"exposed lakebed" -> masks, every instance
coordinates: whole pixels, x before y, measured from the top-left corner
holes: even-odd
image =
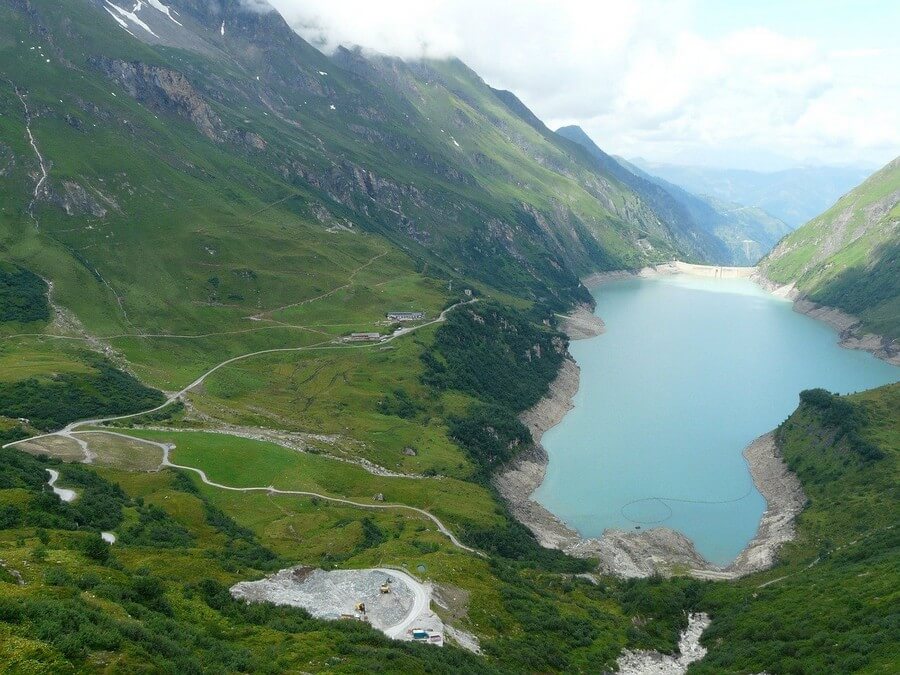
[[[753,483],[742,451],[752,440],[778,425],[796,407],[799,391],[817,386],[845,394],[900,380],[900,370],[868,354],[839,347],[834,329],[792,310],[791,303],[772,296],[748,280],[669,276],[626,279],[594,288],[598,314],[606,322],[607,332],[600,337],[573,342],[570,350],[581,369],[581,382],[573,407],[560,424],[546,432],[541,440],[550,457],[546,478],[533,497],[585,537],[599,537],[607,527],[628,530],[665,526],[684,533],[707,560],[718,565],[730,563],[753,537],[766,504]]]

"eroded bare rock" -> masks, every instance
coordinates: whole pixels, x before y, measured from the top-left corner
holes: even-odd
[[[617,661],[619,675],[683,675],[691,664],[702,659],[708,651],[699,643],[703,633],[712,621],[707,614],[698,613],[689,615],[688,627],[681,634],[678,647],[679,651],[677,655],[670,655],[652,651],[625,651]]]

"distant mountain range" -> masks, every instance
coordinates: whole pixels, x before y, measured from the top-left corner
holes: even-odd
[[[762,209],[723,201],[712,197],[696,195],[625,160],[611,156],[601,150],[579,126],[567,126],[557,130],[558,134],[586,148],[602,167],[640,194],[660,212],[669,213],[671,217],[687,222],[716,240],[719,248],[714,262],[735,265],[753,265],[792,228]]]
[[[764,172],[736,169],[722,169],[657,163],[638,158],[630,162],[646,171],[695,194],[745,206],[758,207],[795,228],[823,212],[841,196],[867,178],[872,170],[859,168],[821,167],[797,168],[771,172]]]

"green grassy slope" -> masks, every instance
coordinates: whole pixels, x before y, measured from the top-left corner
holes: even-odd
[[[841,199],[830,209],[785,238],[760,264],[766,276],[779,283],[795,283],[797,288],[814,301],[841,309],[860,318],[864,330],[896,338],[900,336],[900,201],[900,159],[891,162]]]
[[[677,256],[698,260],[704,255],[629,188],[538,132],[459,61],[410,64],[349,53],[326,57],[301,40],[275,15],[242,11],[238,2],[226,2],[214,23],[207,3],[175,2],[183,26],[161,19],[177,38],[166,44],[140,42],[120,28],[98,2],[32,0],[0,7],[0,160],[0,241],[4,266],[53,281],[53,301],[73,313],[84,330],[52,330],[72,337],[96,335],[128,361],[136,374],[157,386],[172,390],[226,356],[268,347],[310,343],[330,335],[370,328],[390,307],[413,306],[432,312],[446,304],[448,284],[476,285],[559,307],[589,299],[577,277],[592,270],[635,267]],[[30,130],[49,174],[33,195],[43,173],[28,135]],[[29,337],[16,337],[23,350],[35,348]],[[147,5],[140,16],[164,16]],[[220,18],[233,29],[219,36]]]
[[[168,470],[144,474],[127,467],[55,465],[8,449],[0,453],[0,663],[35,671],[569,672],[609,670],[623,647],[673,650],[688,611],[713,608],[723,640],[712,661],[726,665],[776,662],[756,633],[751,647],[739,622],[750,586],[716,586],[683,579],[592,583],[576,576],[591,565],[542,548],[510,515],[490,484],[490,471],[531,442],[515,415],[545,392],[566,347],[553,313],[587,298],[577,276],[589,270],[637,266],[675,256],[700,259],[702,250],[633,189],[542,129],[514,99],[492,90],[460,62],[405,63],[347,52],[329,59],[298,38],[272,14],[245,14],[236,0],[219,1],[220,15],[204,0],[172,0],[186,31],[167,46],[138,42],[88,0],[15,0],[0,7],[0,370],[3,440],[34,432],[19,392],[32,392],[50,413],[78,415],[158,402],[159,394],[136,383],[176,391],[224,359],[256,350],[306,348],[249,357],[219,369],[170,411],[141,420],[159,428],[119,430],[177,444],[172,460],[201,466],[215,480],[236,485],[272,484],[369,502],[375,494],[432,510],[465,541],[489,554],[487,559],[460,551],[416,513],[365,510],[316,499],[219,490]],[[233,603],[225,591],[230,584],[296,563],[328,568],[403,565],[445,589],[444,619],[480,637],[485,657],[392,642],[363,625],[314,621],[300,611]],[[432,319],[466,289],[474,288],[480,302],[455,310],[446,321],[389,343],[347,347],[334,339],[356,330],[389,331],[385,311],[421,309]],[[65,507],[44,486],[49,465],[82,497]],[[26,129],[26,122],[49,170],[48,180],[33,194],[42,173]],[[99,530],[114,530],[120,539],[110,550],[98,541]],[[265,433],[291,439],[292,446],[244,437]],[[792,569],[809,564],[809,549],[799,547]],[[884,662],[881,637],[875,636],[872,662]],[[416,477],[376,475],[370,464]],[[832,527],[835,509],[828,505],[821,526]],[[111,396],[72,400],[73,391]],[[116,452],[127,457],[137,447],[130,441]],[[800,586],[792,600],[814,598]],[[825,636],[841,627],[819,622]]]
[[[799,520],[797,540],[786,545],[775,568],[733,583],[696,582],[684,579],[591,583],[494,553],[490,562],[460,552],[414,515],[373,512],[361,518],[358,511],[312,499],[231,493],[200,485],[170,472],[140,473],[62,465],[63,483],[83,495],[69,507],[42,491],[47,463],[13,451],[3,450],[0,477],[0,649],[7,664],[63,672],[70,669],[195,668],[222,671],[258,669],[353,672],[387,661],[390,671],[592,671],[609,667],[622,646],[671,649],[685,609],[710,611],[714,622],[703,639],[710,652],[690,673],[890,673],[896,670],[897,535],[900,384],[848,397],[806,391],[800,407],[777,431],[782,454],[802,482],[810,503]],[[223,588],[288,564],[371,566],[386,562],[426,567],[425,577],[464,600],[445,617],[480,635],[486,655],[475,660],[451,647],[445,652],[395,644],[359,625],[313,621],[300,611],[250,607],[230,601]],[[348,478],[335,463],[228,436],[156,431],[178,443],[179,460],[199,463],[217,479],[238,483],[246,479],[327,491]],[[97,529],[115,530],[120,540],[109,550],[94,542]],[[479,508],[466,510],[465,518],[480,512],[487,523],[496,517],[483,501],[459,496]],[[222,453],[240,453],[249,473],[235,472]],[[449,501],[441,515],[456,527],[462,524]],[[372,489],[351,478],[363,494]],[[399,490],[423,490],[411,483]]]
[[[0,551],[0,654],[6,667],[34,672],[135,671],[178,672],[520,672],[524,669],[588,670],[611,665],[621,645],[665,646],[672,643],[668,634],[679,621],[678,611],[659,610],[649,600],[656,592],[645,583],[592,585],[588,582],[497,561],[492,563],[447,548],[445,539],[414,517],[374,512],[360,522],[357,511],[316,500],[233,494],[199,488],[188,478],[167,472],[152,474],[62,467],[65,482],[83,495],[70,507],[40,492],[46,464],[25,455],[1,451],[4,482],[0,490]],[[387,560],[427,569],[425,576],[445,589],[446,597],[462,597],[440,612],[480,633],[486,656],[477,657],[450,646],[443,649],[391,641],[362,623],[314,621],[302,610],[233,602],[225,589],[232,583],[289,564],[360,567],[382,564]],[[96,542],[96,529],[115,529],[120,539],[112,548]],[[655,617],[644,628],[634,629],[631,616]]]
[[[779,428],[777,438],[784,458],[802,483],[810,503],[798,519],[796,540],[785,546],[775,568],[733,584],[716,584],[707,591],[708,608],[715,620],[703,640],[710,650],[706,659],[692,668],[691,673],[736,673],[757,672],[798,673],[894,673],[900,664],[896,649],[898,589],[900,585],[900,538],[896,529],[900,514],[900,385],[893,385],[847,397],[837,397],[820,390],[804,392],[800,407]]]
[[[609,669],[623,646],[671,650],[697,593],[694,583],[604,582],[598,585],[572,576],[591,565],[539,547],[529,533],[512,521],[481,470],[498,450],[513,452],[505,433],[517,425],[513,414],[545,391],[565,342],[536,315],[485,300],[452,314],[448,323],[396,343],[395,349],[351,349],[265,356],[222,368],[190,400],[203,417],[176,417],[172,431],[121,430],[174,444],[173,460],[205,469],[212,480],[235,486],[272,485],[282,489],[303,489],[374,504],[373,495],[433,510],[462,539],[491,553],[486,559],[454,548],[429,520],[409,511],[369,511],[306,498],[225,491],[173,476],[172,472],[138,473],[104,467],[104,455],[90,468],[62,466],[62,485],[81,491],[72,513],[44,488],[46,463],[9,449],[0,454],[0,642],[21,667],[93,670],[105,667],[127,670],[142,664],[150,670],[357,672],[375,667],[392,672],[563,671]],[[350,567],[403,564],[443,588],[445,619],[478,635],[486,655],[476,660],[449,647],[445,653],[392,643],[365,627],[312,621],[301,611],[247,607],[228,598],[226,586],[291,564]],[[303,453],[279,445],[203,430],[218,427],[211,415],[238,423],[317,431]],[[519,376],[520,395],[504,399],[487,380],[502,366]],[[418,472],[418,477],[381,477],[348,462],[368,458],[394,470]],[[120,540],[109,550],[96,547],[96,529],[115,530]],[[83,475],[98,475],[121,486],[123,493],[99,483],[86,490]],[[458,348],[460,341],[482,345],[470,354]],[[519,425],[516,448],[528,443],[527,432]],[[489,417],[472,414],[491,404]]]

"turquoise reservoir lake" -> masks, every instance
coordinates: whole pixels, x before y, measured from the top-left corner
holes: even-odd
[[[542,438],[550,458],[546,478],[533,497],[585,537],[600,536],[605,529],[665,526],[684,533],[708,561],[718,564],[729,564],[754,536],[766,503],[754,486],[742,451],[753,439],[777,426],[796,408],[800,390],[818,387],[841,393],[855,392],[900,380],[900,369],[865,353],[840,348],[835,331],[819,321],[794,312],[790,302],[773,297],[747,279],[722,280],[683,276],[626,279],[594,288],[597,315],[605,321],[608,332],[596,338],[572,342],[570,349],[582,372],[573,410]]]

